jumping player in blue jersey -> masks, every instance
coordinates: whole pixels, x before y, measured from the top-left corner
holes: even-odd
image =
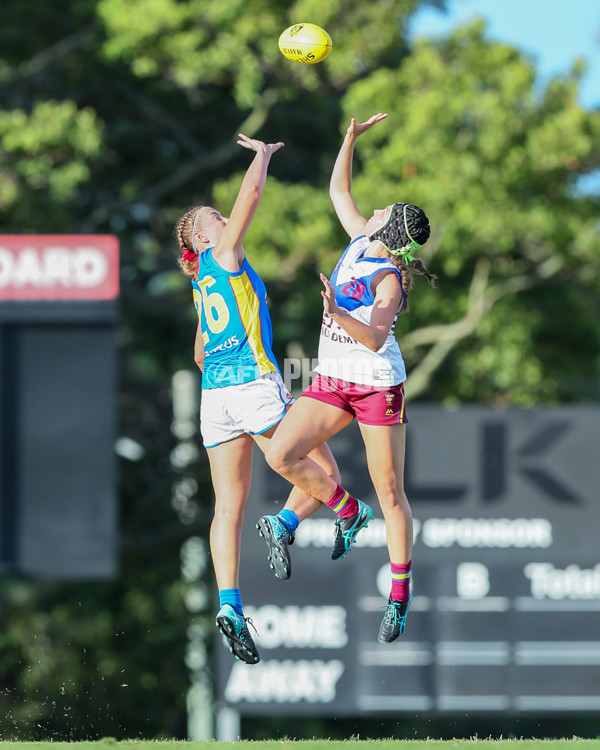
[[[325,503],[334,490],[348,504],[354,501],[352,513],[339,520],[333,558],[343,556],[359,530],[364,527],[371,516],[371,509],[363,503],[341,494],[336,482],[311,460],[310,451],[357,418],[366,450],[368,468],[384,517],[390,564],[391,591],[377,640],[385,644],[394,641],[403,631],[411,599],[412,515],[403,485],[406,420],[403,383],[406,377],[403,359],[393,331],[398,314],[406,310],[413,272],[424,274],[431,284],[435,280],[419,259],[413,257],[428,239],[430,232],[428,219],[422,209],[407,203],[398,203],[376,210],[369,219],[360,213],[351,192],[352,161],[356,138],[388,116],[380,113],[360,125],[352,118],[334,166],[330,182],[330,196],[339,219],[351,239],[329,279],[322,275],[324,311],[319,346],[318,376],[298,400],[279,427],[266,453],[269,465],[288,480]]]
[[[229,219],[212,207],[198,206],[187,212],[178,223],[176,231],[181,251],[180,267],[192,282],[194,302],[199,316],[193,356],[202,372],[201,432],[208,455],[215,496],[215,510],[210,532],[211,553],[219,592],[219,609],[215,621],[234,655],[248,664],[256,664],[260,657],[244,616],[239,586],[240,544],[244,513],[251,480],[252,448],[255,441],[263,451],[293,400],[282,380],[272,349],[272,330],[264,284],[247,260],[242,243],[260,202],[271,157],[284,143],[266,143],[240,134],[237,144],[256,153],[245,175]],[[320,502],[293,487],[285,510],[280,516],[261,519],[262,532],[269,543],[271,566],[280,578],[289,578],[290,564],[287,548],[300,521],[322,506]],[[340,479],[338,469],[329,449],[324,443],[311,452],[311,457],[336,484]]]

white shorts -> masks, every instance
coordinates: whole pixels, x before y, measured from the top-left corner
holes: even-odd
[[[287,406],[293,402],[293,398],[285,386],[279,372],[271,372],[261,377],[246,383],[202,390],[200,413],[200,426],[205,448],[211,448],[245,434],[251,435],[264,433],[283,419]]]

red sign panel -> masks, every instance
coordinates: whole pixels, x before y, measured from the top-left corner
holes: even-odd
[[[119,292],[119,250],[118,239],[112,235],[0,235],[0,300],[108,300],[116,298]]]

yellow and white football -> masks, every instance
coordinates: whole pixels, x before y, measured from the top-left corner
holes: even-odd
[[[286,58],[293,62],[305,64],[314,64],[322,61],[329,55],[332,49],[332,41],[328,33],[320,27],[311,23],[300,23],[289,27],[280,35],[278,43],[279,49]]]

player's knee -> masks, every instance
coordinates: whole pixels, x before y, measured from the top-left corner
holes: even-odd
[[[380,506],[384,515],[384,517],[388,512],[393,513],[399,508],[403,513],[409,504],[403,490],[398,490],[397,488],[390,486],[390,487],[377,489],[377,494]]]
[[[271,441],[265,452],[265,458],[269,466],[278,473],[284,473],[289,464],[289,458],[288,453],[285,449]]]

